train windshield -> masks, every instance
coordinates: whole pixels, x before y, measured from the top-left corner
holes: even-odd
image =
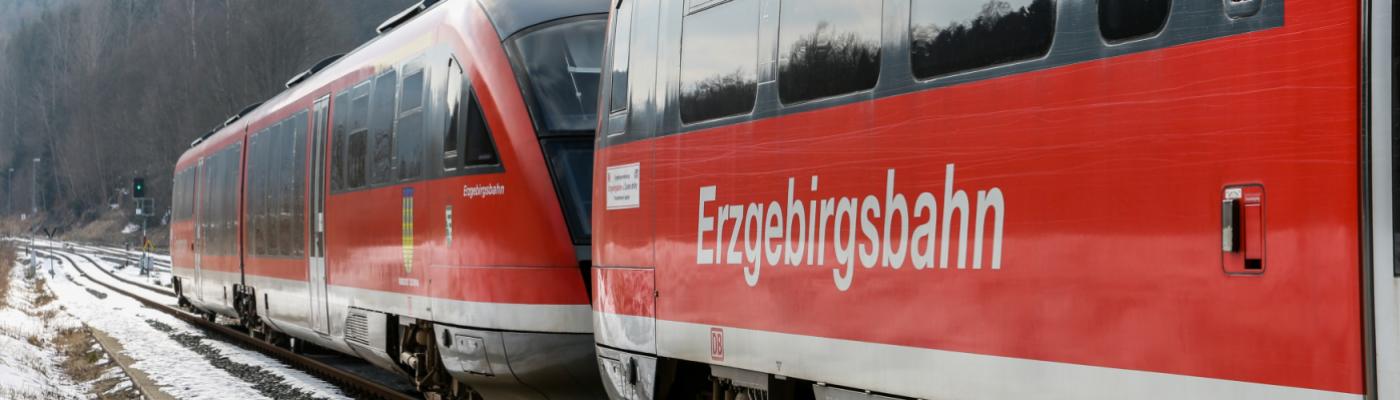
[[[513,39],[508,47],[546,158],[573,241],[577,245],[589,245],[591,234],[591,208],[593,137],[597,124],[597,91],[600,76],[606,14],[568,19],[530,30]]]
[[[536,128],[542,136],[558,134],[586,132],[591,134],[596,126],[596,112],[597,90],[601,67],[601,55],[603,51],[605,20],[600,16],[568,20],[528,32],[515,39],[512,47],[518,70],[522,72],[521,85],[525,89]]]

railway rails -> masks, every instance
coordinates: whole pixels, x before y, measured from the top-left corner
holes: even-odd
[[[129,288],[121,287],[89,275],[88,269],[75,262],[74,257],[79,258],[103,273],[124,283],[174,298],[174,293],[167,289],[156,288],[129,280],[105,270],[89,256],[78,253],[68,253],[63,249],[50,246],[34,246],[35,250],[63,260],[74,267],[81,276],[106,289],[134,299],[148,307],[173,316],[187,323],[218,334],[322,379],[338,384],[353,397],[394,400],[419,398],[413,394],[405,393],[365,377],[253,337],[245,333],[209,320],[200,315],[194,314],[137,293]]]

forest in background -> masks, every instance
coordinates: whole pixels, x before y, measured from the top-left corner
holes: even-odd
[[[373,37],[375,26],[412,3],[408,0],[112,0],[97,1],[7,0],[0,7],[0,140],[0,221],[15,221],[18,214],[29,212],[36,189],[44,225],[75,227],[111,213],[110,203],[130,214],[130,196],[120,194],[138,176],[146,178],[147,196],[155,198],[157,215],[168,211],[174,162],[193,140],[245,106],[277,94],[291,77],[324,57],[349,51]]]

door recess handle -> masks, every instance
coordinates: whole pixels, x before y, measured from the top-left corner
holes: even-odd
[[[1221,232],[1222,268],[1228,274],[1244,274],[1255,275],[1263,273],[1266,256],[1264,210],[1264,190],[1261,184],[1229,186],[1224,189],[1221,211]]]
[[[1228,193],[1222,203],[1222,251],[1228,253],[1239,251],[1238,241],[1239,213],[1239,202],[1237,198],[1231,198]]]

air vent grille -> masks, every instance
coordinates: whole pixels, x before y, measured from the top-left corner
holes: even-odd
[[[347,317],[345,328],[345,335],[347,341],[366,346],[370,346],[369,333],[369,324],[367,315],[363,312],[358,312],[352,309]]]

